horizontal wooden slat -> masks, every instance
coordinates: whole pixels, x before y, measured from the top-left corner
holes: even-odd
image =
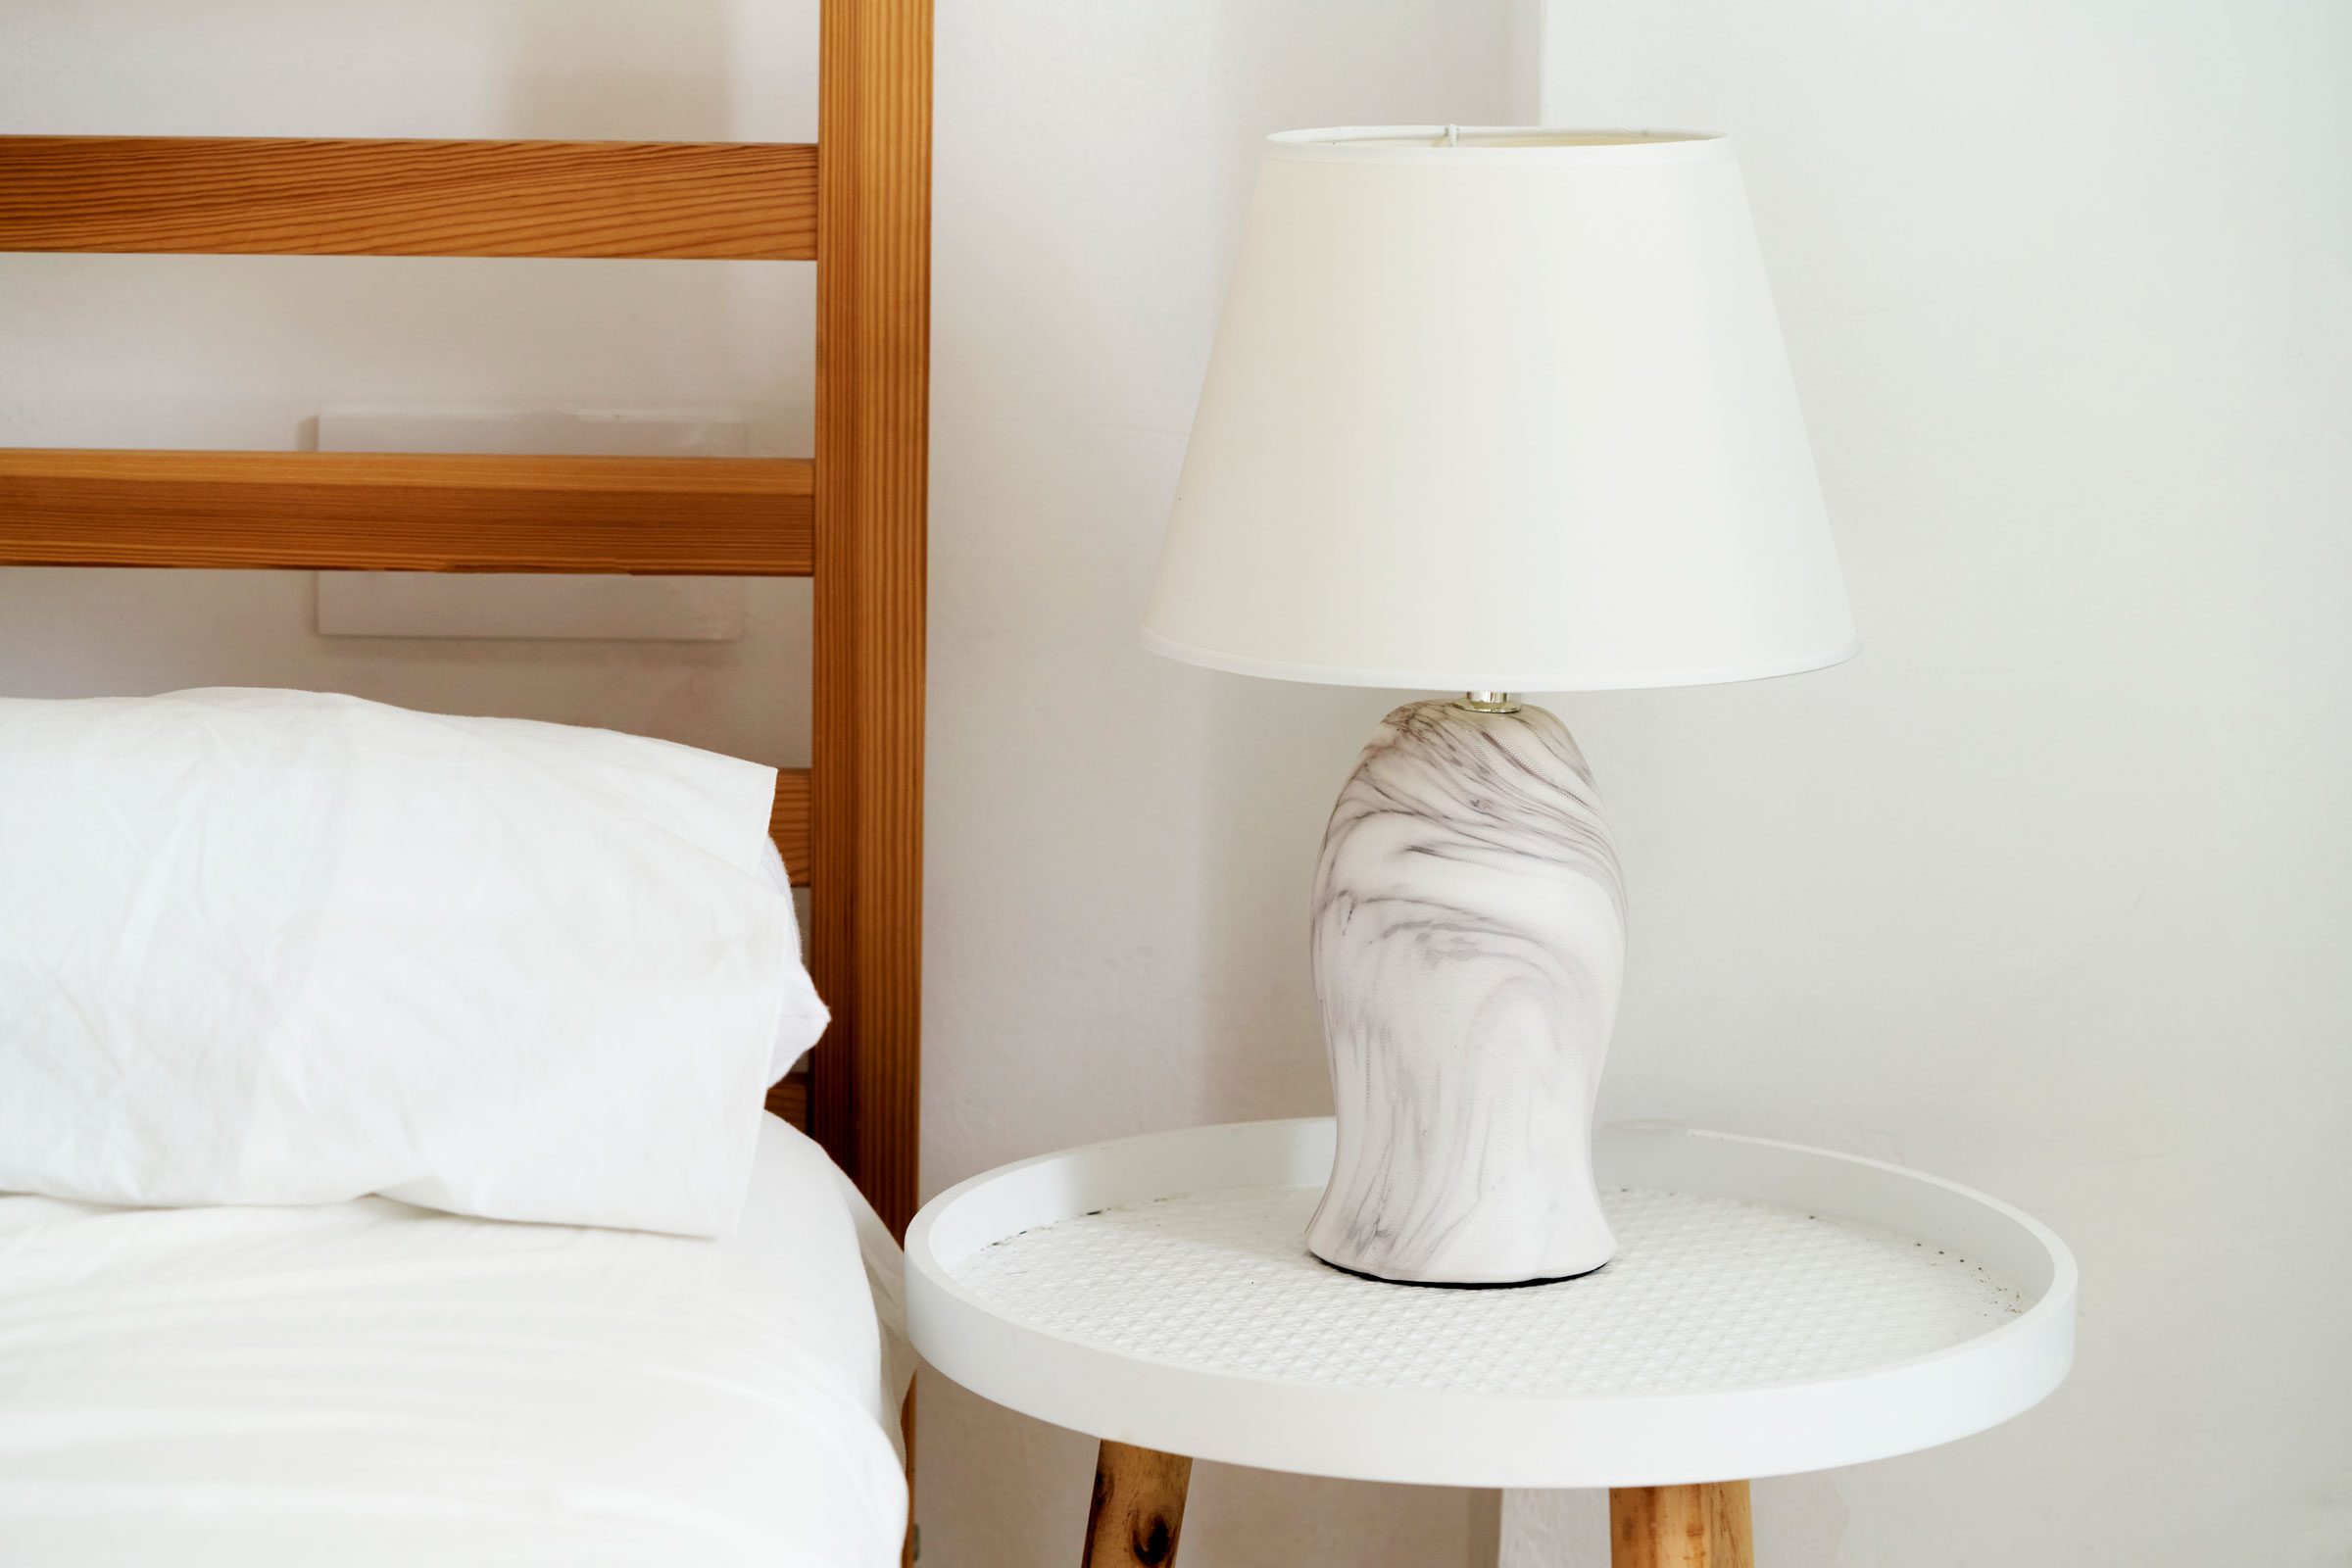
[[[812,466],[806,460],[0,449],[0,564],[22,564],[806,576],[811,569]]]
[[[172,253],[810,260],[815,250],[816,148],[807,144],[42,136],[0,137],[0,250]]]
[[[811,780],[808,769],[786,769],[779,772],[771,817],[770,836],[781,853],[794,886],[808,885],[812,840]]]

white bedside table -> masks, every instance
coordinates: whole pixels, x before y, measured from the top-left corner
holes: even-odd
[[[2072,1361],[2077,1269],[2059,1239],[2023,1213],[1958,1186],[1874,1161],[1763,1141],[1655,1126],[1606,1128],[1594,1146],[1621,1251],[1600,1273],[1548,1286],[1469,1290],[1378,1284],[1328,1268],[1304,1250],[1302,1229],[1330,1164],[1332,1123],[1319,1119],[1212,1127],[1100,1144],[1013,1164],[958,1185],[923,1207],[906,1236],[912,1342],[937,1370],[999,1404],[1102,1439],[1084,1562],[1094,1568],[1173,1563],[1193,1458],[1345,1478],[1494,1488],[1609,1488],[1615,1564],[1719,1568],[1749,1564],[1747,1479],[1860,1463],[1955,1440],[2021,1413],[2058,1386]]]

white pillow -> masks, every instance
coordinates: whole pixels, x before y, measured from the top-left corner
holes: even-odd
[[[730,1230],[745,1194],[764,1088],[823,1024],[801,964],[791,903],[766,870],[773,769],[669,743],[550,723],[430,715],[322,693],[205,689],[150,699],[0,702],[0,1190],[138,1205],[333,1202],[369,1193],[473,1215],[714,1235]]]
[[[787,1001],[779,1019],[770,1065],[770,1084],[792,1072],[820,1038],[829,1021],[829,1013],[800,960],[797,922],[793,933],[795,969],[799,984],[788,989]],[[772,884],[788,899],[793,895],[788,868],[772,839],[764,838],[763,869]]]

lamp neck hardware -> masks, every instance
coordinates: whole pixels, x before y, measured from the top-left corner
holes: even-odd
[[[1492,691],[1470,691],[1454,705],[1472,711],[1495,713],[1515,713],[1521,710],[1511,693]]]

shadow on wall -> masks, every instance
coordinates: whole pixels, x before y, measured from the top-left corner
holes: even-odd
[[[1203,1073],[1209,1121],[1331,1113],[1331,1086],[1309,964],[1311,891],[1322,836],[1335,801],[1382,715],[1399,703],[1426,695],[1288,682],[1205,671],[1196,677],[1213,684],[1207,731],[1212,790],[1204,897]]]
[[[669,0],[657,8],[615,0],[525,0],[510,9],[505,56],[509,63],[510,118],[520,134],[557,139],[726,140],[732,122],[727,65],[734,33],[730,0]]]
[[[554,138],[666,140],[816,140],[818,113],[818,0],[672,0],[655,7],[633,0],[522,0],[513,8],[508,43],[510,109],[515,134]],[[813,451],[813,267],[797,264],[655,262],[621,264],[631,274],[689,272],[695,285],[680,300],[668,289],[662,331],[686,361],[726,367],[731,382],[755,386],[753,446],[760,455],[805,456]],[[772,338],[743,330],[747,322],[764,320],[779,271],[789,276],[790,335]],[[614,264],[555,261],[533,266],[567,270]]]

